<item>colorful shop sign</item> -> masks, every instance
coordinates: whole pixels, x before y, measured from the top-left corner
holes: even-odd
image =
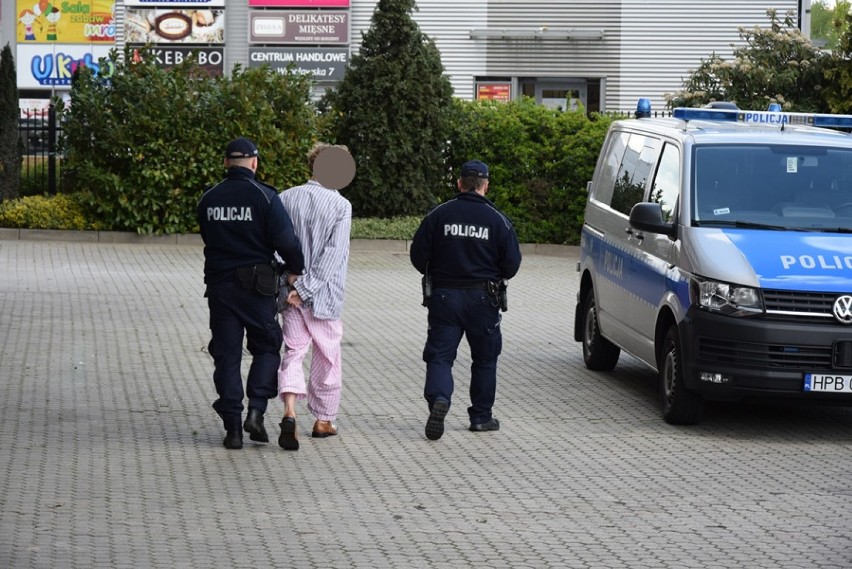
[[[320,7],[341,7],[348,8],[350,5],[350,0],[249,0],[248,7],[307,7],[311,8]]]
[[[349,12],[340,10],[335,11],[323,10],[305,11],[256,11],[250,12],[250,28],[249,38],[251,43],[310,44],[320,45],[327,44],[349,44]]]
[[[305,74],[312,74],[314,79],[318,81],[339,81],[344,77],[349,58],[349,48],[314,48],[282,47],[249,47],[249,67],[258,67],[264,65],[268,65],[282,73],[285,73],[289,65],[293,64],[293,69],[296,73]]]
[[[225,7],[225,0],[124,0],[124,6],[153,7],[174,7],[187,8],[210,7]]]
[[[478,83],[476,87],[477,88],[476,97],[479,100],[488,100],[509,101],[511,98],[511,83]]]
[[[127,8],[125,22],[125,38],[128,43],[148,44],[176,43],[224,44],[224,10],[218,9],[157,9]]]
[[[17,0],[16,12],[17,22],[17,41],[19,45],[25,43],[115,43],[116,30],[114,20],[115,0]]]
[[[100,76],[109,77],[114,71],[114,64],[108,59],[111,46],[94,45],[64,44],[41,45],[35,44],[19,44],[17,48],[16,66],[17,68],[18,88],[38,88],[69,87],[74,73],[81,66],[88,67]]]

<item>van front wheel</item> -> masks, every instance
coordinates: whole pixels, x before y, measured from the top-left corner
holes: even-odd
[[[677,326],[671,326],[665,337],[659,368],[659,377],[663,419],[669,424],[684,425],[697,424],[701,419],[703,411],[703,400],[701,396],[687,390],[683,379],[682,351]]]
[[[584,298],[582,309],[583,320],[582,325],[582,348],[584,361],[588,369],[599,371],[610,371],[615,367],[620,355],[620,348],[602,336],[599,327],[595,299],[593,291],[590,287]]]

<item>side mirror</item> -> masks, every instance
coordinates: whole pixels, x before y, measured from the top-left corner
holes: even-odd
[[[663,219],[662,208],[660,204],[651,202],[641,202],[634,205],[630,211],[629,222],[632,227],[641,231],[666,235],[671,238],[675,238],[676,234],[676,227],[673,223],[665,222]]]

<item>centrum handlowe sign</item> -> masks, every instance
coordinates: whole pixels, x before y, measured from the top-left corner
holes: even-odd
[[[250,13],[250,31],[249,35],[251,43],[314,44],[349,44],[349,11],[258,11]]]
[[[302,74],[312,74],[315,80],[322,81],[338,81],[343,79],[349,56],[349,48],[319,48],[277,47],[249,47],[249,67],[258,67],[264,65],[268,65],[282,73],[286,72],[287,67],[292,64],[294,72]]]

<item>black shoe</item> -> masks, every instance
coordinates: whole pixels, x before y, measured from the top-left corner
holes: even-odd
[[[425,427],[425,434],[428,439],[433,440],[437,440],[442,437],[444,430],[444,421],[449,409],[449,403],[442,401],[436,401],[433,405]]]
[[[280,447],[286,450],[299,450],[299,442],[296,435],[296,422],[295,417],[284,417],[281,423],[280,422],[281,432],[278,441]]]
[[[224,447],[228,449],[241,449],[243,446],[242,433],[238,430],[228,430],[223,442]]]
[[[244,430],[250,434],[250,439],[253,441],[266,443],[269,442],[269,437],[263,423],[264,417],[264,413],[254,408],[250,408],[246,419],[243,426]]]
[[[499,430],[500,426],[499,421],[495,418],[493,418],[488,421],[483,423],[471,423],[469,429],[470,431],[477,432],[495,431]]]

